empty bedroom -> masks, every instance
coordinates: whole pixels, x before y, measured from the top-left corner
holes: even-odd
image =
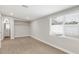
[[[0,39],[1,43],[0,50],[0,54],[78,54],[79,52],[79,47],[76,45],[79,45],[79,6],[77,5],[0,5]]]

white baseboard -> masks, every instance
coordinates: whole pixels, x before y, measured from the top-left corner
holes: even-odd
[[[56,48],[69,54],[75,54],[73,52],[69,51],[66,49],[60,47],[52,44],[40,39],[40,38],[37,37],[32,35],[25,35],[27,36],[23,36],[22,37],[25,37],[30,36],[31,37],[44,43]],[[14,37],[17,38],[22,36],[20,36],[16,36]]]
[[[15,38],[22,37],[26,37],[31,35],[26,35],[24,36],[15,36]]]
[[[67,36],[63,37],[66,38],[73,40],[79,40],[78,38],[71,37]]]
[[[31,37],[44,43],[56,48],[69,54],[75,54],[73,52],[69,51],[68,50],[55,45],[54,45],[42,40],[39,40],[41,39],[34,36],[32,34]]]

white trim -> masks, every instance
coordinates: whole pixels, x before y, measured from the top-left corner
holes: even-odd
[[[0,40],[0,49],[1,47],[1,38]]]
[[[1,47],[1,40],[3,39],[0,39],[0,49]]]
[[[32,38],[36,38],[35,39],[40,41],[51,46],[56,48],[69,54],[75,54],[73,52],[69,51],[68,50],[55,45],[49,43],[43,40],[41,40],[35,36],[31,35]]]
[[[22,37],[26,37],[31,35],[26,35],[24,36],[15,36],[15,38]]]
[[[79,40],[78,38],[71,37],[67,36],[63,37],[66,38],[74,40]]]

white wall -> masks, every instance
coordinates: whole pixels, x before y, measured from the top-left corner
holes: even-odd
[[[7,17],[10,21],[10,25],[11,31],[10,29],[11,33],[10,32],[11,36],[11,39],[14,39],[16,37],[22,37],[30,35],[30,23],[29,22],[17,21],[19,20],[15,21],[13,21],[17,19],[15,18],[9,17],[5,16],[3,16],[2,19],[3,21],[5,17]],[[4,24],[2,22],[2,26],[3,32],[2,30],[3,35],[2,36],[2,40],[4,37]]]
[[[79,37],[79,24],[74,24],[76,25],[71,24],[73,25],[64,25],[64,29],[65,35],[73,37]]]
[[[78,12],[79,8],[79,7],[77,8],[75,8],[63,11],[46,17],[44,17],[32,22],[31,25],[31,35],[35,37],[36,37],[42,41],[47,42],[49,44],[56,46],[56,47],[60,47],[60,49],[62,49],[66,51],[66,52],[73,53],[79,53],[79,46],[78,48],[79,42],[79,38],[78,40],[72,39],[58,38],[54,36],[49,36],[49,32],[50,28],[49,23],[50,19],[48,18],[51,16],[51,17],[55,16],[59,16],[64,14],[73,13],[77,12],[78,14],[79,10]],[[75,10],[76,10],[77,11],[75,11]],[[73,11],[74,11],[74,12],[73,12]]]
[[[30,34],[30,23],[28,22],[18,21],[13,22],[15,23],[14,26],[15,30],[14,28],[15,33],[15,37],[20,37],[29,36]]]
[[[1,41],[2,29],[2,21],[0,16],[0,39]]]
[[[2,23],[1,14],[0,17],[0,47],[1,49],[1,45],[2,35]]]
[[[11,31],[10,29],[11,35],[11,39],[14,39],[15,35],[14,37],[14,18],[11,18],[10,16],[10,25]]]
[[[65,39],[65,38],[64,39],[63,38],[62,39],[59,39],[59,38],[58,39],[53,39],[53,44],[59,47],[64,48],[65,50],[69,52],[72,52],[72,53],[79,53],[79,47],[78,46],[79,45],[79,38],[77,39],[76,38],[68,38],[68,39]],[[66,31],[65,34],[67,34],[69,36],[70,35],[70,36],[75,36],[75,35],[78,35],[79,31],[78,29],[79,29],[78,25],[74,25],[73,27],[71,24],[70,26],[65,26],[65,30]],[[72,14],[73,13],[74,14],[74,13],[79,13],[79,7],[72,8],[73,9],[66,10],[53,15],[51,15],[52,18],[53,16],[61,16],[61,15],[65,15],[65,14]],[[51,39],[54,38],[51,36]],[[68,27],[70,27],[69,29]],[[71,26],[71,27],[70,27]],[[74,27],[74,28],[73,28]]]
[[[53,16],[59,16],[64,14],[67,14],[73,12],[74,13],[73,11],[74,11],[74,9],[66,10],[67,11],[60,12],[46,17],[44,17],[34,21],[35,21],[31,22],[31,25],[30,25],[30,23],[27,22],[15,21],[15,24],[14,24],[14,34],[15,34],[15,37],[23,37],[24,36],[30,35],[30,29],[31,29],[31,35],[38,38],[42,41],[46,42],[47,43],[62,48],[62,49],[65,49],[65,50],[73,53],[79,53],[79,47],[78,46],[79,45],[79,40],[76,40],[75,39],[73,40],[73,39],[65,39],[65,38],[59,38],[54,36],[51,36],[49,35],[49,31],[50,31],[50,25],[49,25],[49,21],[50,21],[49,17],[51,16],[52,18]],[[79,12],[79,8],[75,8],[75,10],[78,10],[76,11],[77,13]],[[30,27],[31,26],[31,27]]]
[[[49,22],[48,18],[44,18],[46,19],[42,19],[34,21],[31,23],[31,35],[39,38],[44,40],[45,41],[50,41],[49,36]]]

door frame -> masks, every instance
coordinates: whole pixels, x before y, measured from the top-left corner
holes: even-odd
[[[2,33],[1,40],[5,39],[4,38],[4,23],[3,22],[5,18],[11,19],[10,20],[10,39],[14,39],[14,19],[11,17],[6,16],[2,16],[1,18],[2,22]]]

